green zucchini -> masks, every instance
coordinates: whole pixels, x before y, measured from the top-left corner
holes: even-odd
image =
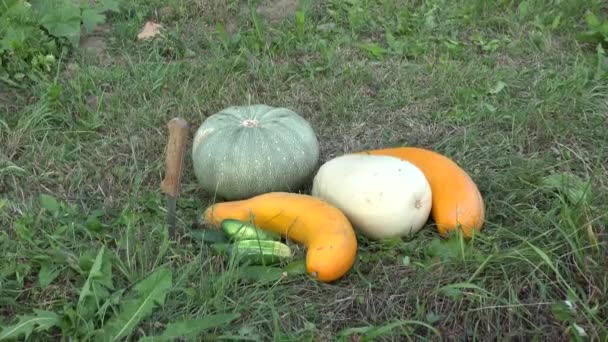
[[[239,263],[247,263],[251,265],[270,265],[277,264],[292,257],[292,252],[289,246],[278,241],[258,240],[240,240],[231,245],[230,250],[233,256],[237,259]]]
[[[279,234],[261,229],[250,223],[234,219],[226,219],[221,222],[221,228],[231,239],[236,240],[270,240],[277,241],[281,238]]]

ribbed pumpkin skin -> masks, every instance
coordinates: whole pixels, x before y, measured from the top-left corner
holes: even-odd
[[[296,113],[289,109],[257,104],[257,105],[229,107],[207,118],[195,133],[192,150],[193,165],[195,176],[203,189],[216,197],[232,200],[243,199],[264,193],[276,191],[297,191],[310,179],[317,166],[319,157],[319,145],[314,131],[307,121]]]

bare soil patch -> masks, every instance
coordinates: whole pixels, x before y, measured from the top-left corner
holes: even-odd
[[[296,11],[298,7],[298,0],[266,0],[257,8],[257,13],[265,18],[268,22],[272,24],[276,24],[293,15]]]

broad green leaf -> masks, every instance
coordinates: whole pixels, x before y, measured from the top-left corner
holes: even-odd
[[[427,254],[433,257],[438,257],[442,260],[451,261],[462,260],[468,252],[469,247],[466,242],[460,239],[458,233],[450,237],[446,240],[439,239],[435,239],[431,241],[427,248]]]
[[[397,42],[394,36],[389,29],[385,32],[385,36],[387,44],[391,49],[395,51],[396,49]]]
[[[102,335],[104,341],[117,341],[122,340],[129,335],[142,319],[151,314],[156,307],[164,305],[165,298],[169,290],[172,286],[172,275],[171,271],[165,268],[161,268],[151,274],[146,278],[136,285],[130,293],[130,298],[123,302],[119,313],[111,318],[103,328]]]
[[[39,199],[40,203],[43,208],[52,213],[57,213],[60,209],[60,203],[53,197],[49,195],[45,194],[40,194]]]
[[[161,340],[172,341],[181,337],[189,337],[194,338],[199,334],[207,330],[225,325],[240,317],[240,313],[234,313],[230,314],[222,314],[210,315],[200,319],[182,321],[168,324],[160,337],[154,340]]]
[[[21,23],[31,18],[31,5],[27,2],[23,0],[4,0],[0,2],[0,9],[2,10],[0,18],[4,19],[7,18],[16,19]]]
[[[603,22],[599,31],[604,37],[605,42],[608,38],[608,20],[607,20]]]
[[[554,317],[561,321],[572,321],[575,317],[575,311],[572,304],[568,301],[561,301],[554,304],[551,309],[552,313]]]
[[[81,12],[79,7],[75,4],[71,2],[66,2],[61,6],[53,7],[46,13],[42,17],[40,21],[43,26],[47,29],[50,34],[56,37],[61,37],[66,38],[75,46],[79,46],[80,34]]]
[[[112,276],[112,266],[109,254],[105,253],[105,248],[103,245],[98,252],[94,262],[91,268],[87,279],[81,290],[77,308],[79,315],[86,318],[91,318],[93,314],[97,311],[102,304],[102,302],[110,296],[109,290],[113,289]]]
[[[303,28],[305,23],[306,17],[305,13],[303,11],[299,10],[295,13],[296,24],[298,27],[302,27]]]
[[[377,326],[371,325],[367,326],[346,328],[338,334],[342,340],[354,334],[356,334],[359,339],[363,341],[374,341],[383,336],[390,333],[396,328],[410,325],[423,327],[431,331],[436,335],[440,335],[439,331],[430,325],[422,321],[406,320],[397,320],[383,325]]]
[[[94,30],[97,25],[105,22],[105,16],[101,14],[98,10],[94,9],[84,9],[82,12],[82,21],[85,28],[86,32],[90,33]]]
[[[580,338],[587,337],[588,335],[585,329],[576,323],[573,322],[570,327],[569,331],[576,337]]]
[[[301,260],[297,260],[290,262],[286,267],[285,265],[284,272],[288,275],[295,275],[306,274],[307,272],[306,265],[306,261],[303,259],[299,259]]]
[[[526,17],[528,15],[529,11],[529,2],[527,1],[523,1],[519,4],[518,8],[518,12],[520,19],[522,19]]]
[[[419,326],[426,328],[431,331],[436,335],[440,335],[439,331],[434,328],[428,324],[420,321],[406,320],[399,320],[394,322],[383,325],[385,326],[380,326],[366,334],[366,340],[370,341],[374,341],[382,336],[387,335],[397,327],[410,325]]]
[[[598,17],[598,16],[593,13],[589,11],[585,14],[585,19],[589,28],[591,29],[598,30],[601,26],[602,22]]]
[[[562,14],[558,14],[553,20],[551,25],[552,29],[554,29],[558,28],[561,22],[562,16]]]
[[[543,185],[549,188],[565,195],[567,199],[573,203],[584,203],[589,200],[590,188],[590,184],[577,176],[569,173],[557,173],[559,174],[554,174],[544,177],[542,181]]]
[[[440,321],[443,317],[442,315],[434,313],[435,312],[428,312],[425,317],[428,324],[434,324]]]
[[[44,331],[56,325],[60,324],[60,317],[53,312],[38,309],[34,309],[35,315],[27,315],[19,316],[19,319],[17,323],[13,325],[5,327],[0,331],[0,341],[16,339],[23,336],[28,339],[32,332]]]
[[[383,58],[384,56],[388,51],[387,50],[376,43],[365,43],[359,45],[360,49],[368,53],[369,56],[374,58],[379,59]]]
[[[500,93],[505,87],[506,85],[507,84],[502,81],[498,81],[493,87],[489,89],[489,93],[493,95]]]
[[[482,104],[485,108],[486,109],[491,113],[495,113],[497,110],[497,108],[493,105],[489,103],[485,102],[482,103]]]
[[[29,2],[31,5],[33,10],[39,13],[44,13],[56,5],[56,1],[42,0],[30,0]]]
[[[98,218],[103,215],[103,211],[96,210],[88,216],[85,222],[85,224],[86,228],[90,231],[97,232],[101,232],[101,231],[103,227],[101,220]]]
[[[457,300],[461,298],[463,294],[458,288],[447,287],[443,287],[439,289],[439,293],[452,299],[453,300]]]
[[[41,287],[45,287],[49,285],[52,281],[56,279],[60,272],[60,268],[53,264],[49,261],[42,261],[40,269],[38,276],[39,283]]]

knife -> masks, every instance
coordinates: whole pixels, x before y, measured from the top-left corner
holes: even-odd
[[[167,221],[170,238],[175,237],[176,221],[176,202],[179,192],[181,184],[182,169],[189,126],[183,118],[175,117],[169,121],[167,125],[169,134],[166,150],[166,164],[165,177],[161,184],[161,190],[166,195]]]

